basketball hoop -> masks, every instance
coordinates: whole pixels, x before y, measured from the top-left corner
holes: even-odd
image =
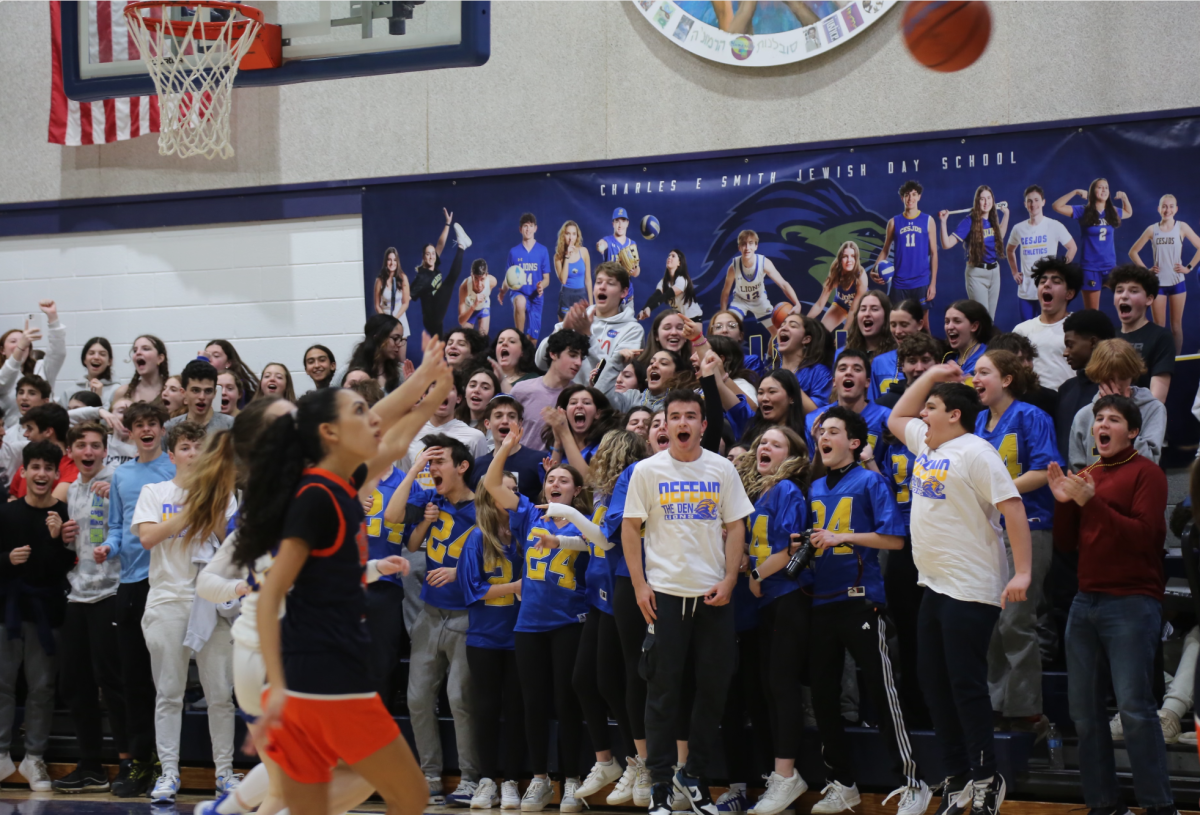
[[[145,0],[128,4],[124,12],[141,57],[157,89],[160,113],[159,154],[231,158],[235,154],[230,142],[230,113],[234,80],[239,69],[270,68],[281,64],[280,27],[266,24],[261,11],[245,4],[212,0],[177,2],[166,0]],[[168,8],[183,8],[193,13],[190,20],[168,20]],[[210,20],[213,11],[227,12],[226,20]]]

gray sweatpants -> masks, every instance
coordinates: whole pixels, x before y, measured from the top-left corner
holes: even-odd
[[[46,654],[38,640],[36,624],[23,622],[21,628],[22,638],[9,640],[5,631],[0,626],[0,753],[7,754],[11,745],[16,703],[16,688],[19,671],[23,662],[28,690],[24,709],[25,753],[34,756],[43,757],[49,740],[53,714],[56,673],[56,657]],[[53,629],[57,649],[61,648],[60,629]]]
[[[455,729],[459,767],[463,780],[476,781],[480,778],[470,711],[470,677],[466,654],[467,610],[448,611],[426,604],[410,630],[411,648],[407,702],[421,768],[426,776],[442,776],[443,760],[436,707],[439,687],[444,676]]]
[[[994,320],[999,298],[1001,285],[1001,277],[999,265],[990,270],[982,267],[973,267],[968,265],[965,270],[965,285],[968,298],[985,306]]]
[[[1051,530],[1032,530],[1031,534],[1032,548],[1031,584],[1024,602],[1007,604],[1001,613],[991,639],[988,657],[988,683],[993,710],[1011,718],[1032,716],[1043,712],[1041,655],[1037,630],[1037,609],[1044,593],[1044,586],[1051,562],[1053,549]],[[1013,557],[1006,532],[1004,536],[1010,573],[1013,569]]]

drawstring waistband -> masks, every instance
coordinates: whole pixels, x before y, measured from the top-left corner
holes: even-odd
[[[681,608],[681,620],[687,618],[687,600],[692,599],[693,603],[691,615],[694,617],[701,597],[688,598],[684,597]]]

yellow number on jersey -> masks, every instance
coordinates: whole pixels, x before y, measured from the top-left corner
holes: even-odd
[[[559,576],[557,586],[573,591],[576,587],[574,564],[580,552],[559,549],[555,550],[543,549],[532,546],[526,550],[526,577],[531,580],[546,581],[547,570]],[[537,542],[536,536],[531,536],[530,542]]]
[[[879,392],[883,394],[887,393],[893,384],[896,384],[899,380],[895,378],[886,378],[881,381],[879,388]]]
[[[501,559],[500,570],[500,575],[493,575],[488,577],[488,582],[493,585],[510,583],[513,582],[513,570],[511,561],[506,557]],[[514,605],[516,601],[515,595],[511,594],[505,596],[484,600],[484,606],[499,606],[501,607]]]
[[[382,515],[368,520],[367,527],[367,533],[369,537],[378,538],[383,528],[388,530],[387,542],[397,545],[401,543],[404,527],[404,523],[390,523],[384,524]]]
[[[1006,434],[1003,438],[998,448],[998,452],[1004,463],[1010,475],[1014,479],[1021,475],[1021,466],[1019,461],[1017,435],[1015,434]]]
[[[454,559],[458,558],[468,535],[476,526],[470,526],[464,533],[447,546],[445,542],[453,530],[453,518],[446,511],[441,511],[435,526],[431,532],[427,546],[427,557],[437,563],[442,564],[447,554]]]
[[[823,529],[836,534],[842,534],[854,532],[851,525],[853,502],[853,498],[849,496],[842,496],[830,515],[822,500],[813,500],[812,505],[814,516],[813,529]],[[853,546],[844,544],[832,548],[832,554],[853,554]],[[819,549],[815,556],[821,556],[826,550]]]
[[[592,520],[592,522],[598,526],[601,526],[605,517],[607,509],[606,505],[600,505],[596,507]],[[606,558],[606,551],[589,541],[589,549],[592,557]]]
[[[759,515],[752,524],[749,516],[746,520],[747,529],[750,535],[749,554],[753,561],[753,568],[759,568],[762,564],[771,554],[768,532],[769,519],[768,515]]]
[[[894,473],[893,478],[898,487],[896,498],[897,503],[907,503],[911,501],[911,496],[909,483],[908,460],[904,454],[893,454],[892,459]]]

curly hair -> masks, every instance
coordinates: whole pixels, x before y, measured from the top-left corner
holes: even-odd
[[[808,454],[808,449],[803,437],[789,427],[780,425],[768,429],[755,440],[749,448],[748,452],[739,459],[736,468],[749,498],[754,501],[764,495],[773,487],[782,481],[792,481],[807,495],[811,479],[811,464]],[[788,442],[788,457],[774,472],[764,475],[758,472],[758,449],[762,443],[766,432],[772,430],[779,431]]]
[[[589,466],[589,480],[594,493],[598,495],[610,496],[621,473],[631,464],[649,457],[651,453],[648,441],[638,434],[627,430],[617,429],[605,434]]]
[[[989,348],[983,356],[987,357],[996,368],[1001,377],[1012,377],[1011,381],[1006,389],[1012,397],[1018,398],[1037,389],[1040,385],[1037,374],[1023,363],[1018,355],[1010,351]]]

